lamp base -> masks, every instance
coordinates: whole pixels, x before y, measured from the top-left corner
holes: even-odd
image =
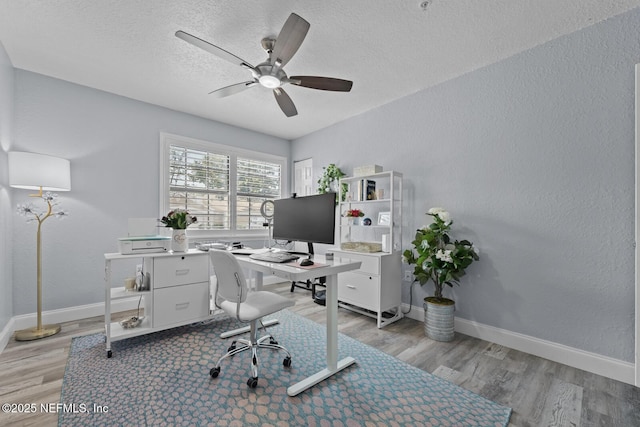
[[[60,325],[54,324],[50,325],[44,325],[40,328],[35,327],[18,331],[16,331],[14,337],[16,341],[28,341],[40,339],[54,335],[60,332],[61,328]]]

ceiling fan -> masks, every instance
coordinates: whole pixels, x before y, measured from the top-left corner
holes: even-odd
[[[310,24],[305,20],[293,12],[286,21],[277,38],[263,38],[261,44],[269,56],[267,60],[255,66],[227,51],[204,40],[182,31],[176,31],[175,36],[214,55],[250,70],[254,79],[215,90],[209,93],[220,98],[238,93],[259,84],[267,88],[272,89],[277,102],[281,109],[288,118],[298,114],[295,105],[282,86],[286,84],[290,84],[315,89],[331,91],[349,92],[353,85],[352,81],[334,78],[313,76],[287,76],[283,68],[298,50],[309,30]]]

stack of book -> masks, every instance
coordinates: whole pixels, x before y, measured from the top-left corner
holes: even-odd
[[[357,185],[355,197],[356,197],[356,201],[375,200],[376,196],[376,185],[375,181],[370,180],[366,179],[361,180],[357,181]]]

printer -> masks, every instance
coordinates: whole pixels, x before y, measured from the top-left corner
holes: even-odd
[[[119,253],[127,255],[132,254],[138,254],[164,252],[171,250],[171,237],[158,234],[157,218],[128,218],[128,237],[118,238]]]
[[[124,254],[150,253],[163,252],[168,252],[171,248],[171,237],[158,235],[156,236],[135,236],[118,238],[119,248],[119,253]]]

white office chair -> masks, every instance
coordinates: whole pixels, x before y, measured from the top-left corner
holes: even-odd
[[[251,350],[251,376],[247,382],[248,387],[255,388],[258,382],[258,361],[257,352],[258,348],[267,348],[277,350],[282,350],[287,354],[282,364],[286,367],[291,367],[291,355],[287,349],[279,345],[271,335],[266,335],[258,338],[258,321],[263,326],[260,318],[294,305],[295,301],[267,291],[250,291],[242,270],[238,262],[232,254],[223,250],[210,250],[210,256],[217,282],[214,301],[216,306],[226,312],[229,316],[250,324],[250,339],[239,339],[233,341],[226,354],[220,358],[210,372],[212,378],[218,377],[220,373],[220,365],[223,360],[246,350]]]

